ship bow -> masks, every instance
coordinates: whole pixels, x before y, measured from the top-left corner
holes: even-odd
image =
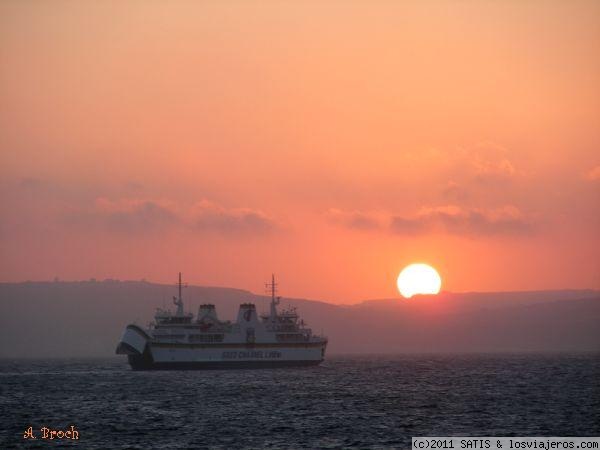
[[[145,331],[138,326],[132,324],[127,326],[123,335],[117,347],[116,352],[117,354],[130,355],[142,355],[150,338]]]

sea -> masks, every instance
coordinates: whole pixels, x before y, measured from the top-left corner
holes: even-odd
[[[600,436],[600,353],[576,354],[495,354],[362,356],[330,356],[318,367],[300,368],[223,371],[131,371],[124,358],[96,359],[43,359],[0,360],[0,411],[1,425],[0,448],[165,449],[411,449],[411,437],[424,436]],[[77,430],[79,439],[42,439],[42,427],[51,430]],[[24,438],[29,428],[36,439]]]

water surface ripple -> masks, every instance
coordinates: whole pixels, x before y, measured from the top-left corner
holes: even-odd
[[[600,354],[518,355],[431,355],[330,357],[319,367],[277,370],[132,372],[123,359],[0,360],[0,408],[2,419],[1,448],[168,449],[305,448],[410,448],[412,436],[440,435],[497,436],[600,436]],[[59,429],[74,425],[80,433],[80,441],[23,440],[23,432],[31,425],[37,434],[42,426]]]

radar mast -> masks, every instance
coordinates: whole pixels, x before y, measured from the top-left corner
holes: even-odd
[[[180,316],[184,315],[183,305],[182,294],[182,287],[186,287],[188,286],[183,286],[182,281],[182,275],[180,271],[179,273],[178,284],[178,298],[174,297],[173,298],[173,302],[177,307],[176,316]]]
[[[275,322],[277,315],[277,306],[280,302],[280,297],[276,297],[277,289],[277,284],[275,281],[275,277],[272,273],[271,283],[266,283],[265,286],[267,290],[271,294],[270,313],[270,321]]]

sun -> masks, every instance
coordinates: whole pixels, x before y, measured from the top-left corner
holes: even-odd
[[[417,263],[406,266],[399,275],[397,281],[397,286],[399,291],[404,298],[409,298],[416,294],[435,294],[439,293],[441,286],[441,279],[437,271],[432,267],[426,264]]]

